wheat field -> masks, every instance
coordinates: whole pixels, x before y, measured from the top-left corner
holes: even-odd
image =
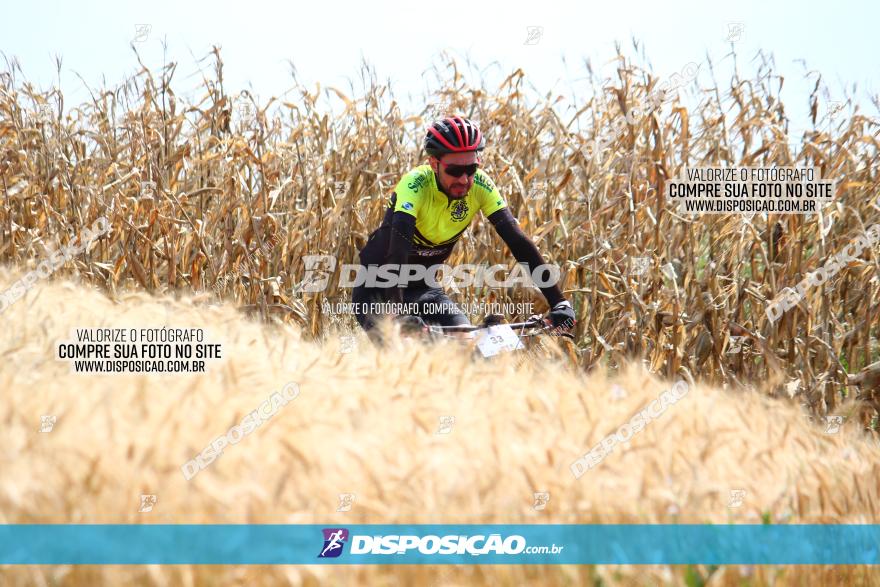
[[[421,162],[417,142],[432,111],[402,113],[390,89],[365,68],[361,90],[298,87],[264,105],[224,87],[219,50],[197,102],[186,102],[173,91],[174,65],[157,72],[144,68],[119,87],[93,90],[92,102],[65,106],[60,92],[36,93],[12,66],[0,74],[1,292],[103,215],[112,227],[83,253],[1,312],[0,511],[3,523],[726,523],[876,523],[878,519],[878,320],[880,305],[877,250],[869,251],[773,324],[763,313],[770,300],[879,220],[877,120],[856,111],[823,120],[819,93],[812,95],[814,129],[792,150],[773,70],[766,62],[749,78],[694,91],[701,102],[696,111],[675,102],[609,138],[607,152],[589,157],[582,148],[656,88],[658,77],[619,54],[618,78],[594,81],[594,96],[561,112],[560,100],[530,90],[517,70],[498,89],[468,86],[454,61],[438,71],[438,91],[424,100],[481,121],[490,142],[484,165],[543,254],[563,268],[563,286],[578,313],[575,363],[474,362],[455,345],[426,347],[398,338],[383,352],[360,337],[354,353],[340,353],[340,333],[353,332],[353,319],[322,315],[322,302],[347,301],[344,289],[302,294],[303,254],[331,254],[353,263],[402,172]],[[390,567],[8,566],[0,570],[4,584],[400,584],[571,584],[852,585],[876,583],[876,571],[861,567]],[[699,165],[812,165],[839,182],[835,202],[819,216],[678,216],[657,193],[682,167]],[[54,345],[77,327],[205,327],[226,355],[203,376],[77,375],[54,357]],[[575,480],[568,466],[678,378],[692,383],[688,396],[584,477]],[[301,396],[189,482],[180,473],[181,465],[289,380],[299,382]],[[449,262],[513,262],[487,223],[477,219]],[[534,302],[538,312],[546,308],[529,290],[486,292],[468,288],[455,301]],[[637,255],[651,259],[647,278],[633,277],[629,261]],[[838,434],[825,433],[825,419],[833,414],[846,417]],[[341,492],[357,495],[351,512],[335,512]],[[546,511],[531,508],[536,490],[552,495]],[[137,512],[141,494],[158,496],[153,512]],[[743,353],[728,354],[730,335],[748,338]],[[42,414],[58,416],[51,434],[38,432]],[[438,419],[455,416],[451,434],[437,435]],[[727,507],[731,490],[746,491],[742,507]],[[328,95],[345,106],[332,114],[321,105]],[[614,382],[627,392],[622,399],[611,394]],[[674,266],[674,279],[658,269]]]
[[[19,304],[27,310],[8,317],[0,382],[5,395],[0,410],[0,509],[4,523],[563,523],[730,523],[864,523],[878,520],[880,445],[864,437],[853,419],[835,435],[808,421],[799,407],[764,394],[697,386],[657,421],[578,480],[568,466],[669,385],[636,365],[613,377],[626,396],[611,396],[611,376],[603,368],[588,375],[527,364],[517,369],[509,361],[475,362],[452,345],[427,348],[398,338],[385,353],[361,340],[356,352],[342,354],[334,341],[322,346],[306,339],[296,328],[246,321],[232,304],[198,309],[190,299],[176,300],[132,292],[115,302],[83,283],[62,282],[34,287]],[[599,576],[612,584],[680,580],[686,569],[570,568],[566,567],[450,569],[359,567],[357,571],[302,567],[257,568],[189,567],[138,568],[84,567],[5,568],[3,573],[10,583],[80,584],[145,582],[153,584],[253,584],[315,584],[319,581],[462,583],[481,580],[515,585],[534,578],[549,583],[580,583]],[[69,364],[54,359],[54,343],[77,327],[122,327],[132,325],[201,327],[223,345],[225,358],[203,375],[89,375],[72,373]],[[299,383],[299,397],[188,482],[179,467],[287,381]],[[823,576],[803,568],[784,571],[785,585]],[[549,508],[538,512],[531,508],[535,491],[550,492]],[[140,494],[156,494],[157,506],[149,513],[138,512]],[[340,492],[356,495],[352,511],[336,513]],[[833,572],[847,585],[864,571],[854,567]],[[38,432],[41,414],[57,415],[51,433]],[[746,491],[741,508],[727,507],[731,489]],[[451,433],[437,434],[440,417],[456,417]],[[772,577],[771,569],[754,568],[755,577]],[[734,568],[723,571],[733,577],[746,570]]]

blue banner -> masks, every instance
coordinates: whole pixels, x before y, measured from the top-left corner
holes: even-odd
[[[60,525],[0,525],[0,564],[719,564],[880,564],[880,525],[424,525]]]

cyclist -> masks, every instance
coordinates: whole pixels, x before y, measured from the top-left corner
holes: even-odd
[[[371,235],[359,255],[361,266],[418,264],[426,268],[444,262],[478,210],[482,211],[508,246],[519,263],[526,263],[530,272],[546,261],[528,236],[523,233],[492,180],[479,168],[481,161],[478,153],[485,148],[485,138],[476,124],[466,118],[454,116],[433,123],[427,130],[424,146],[430,161],[406,173],[395,188],[381,225]],[[427,323],[444,326],[469,325],[469,320],[441,289],[419,280],[400,287],[370,287],[363,285],[354,288],[352,298],[358,323],[370,334],[382,314],[370,313],[370,305],[390,302],[405,304]],[[568,329],[575,323],[575,315],[571,303],[565,299],[558,285],[540,288],[551,309],[548,317],[554,327]]]

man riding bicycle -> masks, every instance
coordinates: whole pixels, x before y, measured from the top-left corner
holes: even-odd
[[[477,125],[465,118],[454,116],[433,123],[427,131],[423,147],[430,157],[428,164],[411,169],[397,184],[380,227],[372,233],[360,254],[361,266],[390,266],[396,269],[405,264],[427,267],[443,264],[449,255],[479,208],[508,246],[518,262],[527,264],[530,272],[546,263],[537,247],[522,231],[493,182],[479,167],[482,161],[477,153],[485,148],[485,139]],[[370,312],[370,307],[389,302],[406,305],[427,323],[443,326],[466,326],[471,323],[440,287],[432,286],[421,279],[401,286],[383,287],[356,286],[352,296],[357,321],[368,333],[375,327],[381,314]],[[551,309],[548,317],[553,327],[568,329],[575,323],[574,310],[556,284],[540,288]]]

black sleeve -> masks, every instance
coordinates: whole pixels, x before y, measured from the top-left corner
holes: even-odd
[[[412,215],[399,211],[393,212],[389,242],[389,247],[385,257],[385,264],[401,265],[406,264],[411,251],[416,219]],[[403,302],[402,288],[395,287],[390,289],[390,300],[396,302]],[[394,271],[394,275],[399,275],[399,271]]]
[[[508,208],[504,208],[491,214],[488,218],[501,238],[505,241],[518,262],[527,263],[530,273],[536,268],[546,262],[535,245],[531,240],[520,228],[517,221]],[[539,288],[551,308],[565,299],[558,285]]]

